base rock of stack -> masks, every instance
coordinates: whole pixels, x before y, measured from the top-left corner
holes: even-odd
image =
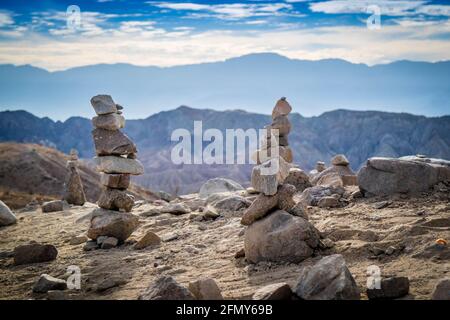
[[[128,159],[123,157],[111,156],[104,156],[95,158],[97,167],[97,171],[112,174],[122,173],[125,174],[140,175],[144,173],[144,169],[142,164],[136,159]]]
[[[113,131],[104,129],[97,128],[92,131],[92,134],[97,156],[110,155],[124,155],[133,154],[137,153],[136,145],[132,142],[128,136],[118,130]]]
[[[118,130],[124,127],[125,125],[125,119],[123,116],[116,113],[112,113],[112,114],[103,115],[95,117],[92,119],[92,123],[95,128],[109,130],[113,131]]]
[[[125,241],[135,230],[138,227],[139,221],[138,217],[130,213],[126,213],[114,211],[107,210],[99,208],[94,210],[92,214],[91,223],[90,227],[88,231],[87,236],[91,239],[96,240],[100,236],[105,236],[117,238],[120,241]]]
[[[246,259],[253,264],[262,261],[287,262],[298,263],[312,256],[315,248],[319,245],[319,232],[312,224],[302,218],[294,216],[284,211],[279,210],[262,219],[255,222],[248,227],[245,233],[244,247]]]
[[[86,201],[86,197],[84,191],[82,182],[78,171],[76,165],[73,161],[69,161],[68,166],[69,171],[69,176],[67,182],[66,182],[64,199],[67,203],[82,206]]]
[[[129,174],[109,174],[101,173],[101,179],[100,177],[101,183],[102,185],[108,187],[118,189],[126,189],[129,187],[131,179]]]
[[[119,189],[105,188],[102,192],[98,201],[98,206],[105,209],[110,210],[118,210],[122,209],[127,212],[131,211],[134,204],[134,198],[132,195],[128,194],[124,191]]]

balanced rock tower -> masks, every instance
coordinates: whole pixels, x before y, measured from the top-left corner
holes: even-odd
[[[311,256],[319,244],[319,233],[308,220],[301,206],[295,203],[293,197],[297,190],[295,186],[284,182],[292,170],[292,152],[288,145],[287,139],[291,126],[288,116],[292,109],[285,98],[281,98],[277,103],[272,113],[273,124],[266,126],[268,132],[266,141],[254,156],[258,165],[253,168],[251,180],[253,188],[259,193],[248,209],[244,213],[240,223],[248,226],[245,233],[244,247],[246,259],[250,262],[255,263],[262,261],[299,262]],[[275,134],[269,129],[276,129]]]
[[[65,186],[65,190],[64,199],[70,204],[82,206],[86,201],[86,199],[81,179],[80,175],[77,168],[78,158],[78,153],[74,148],[70,152],[70,157],[67,163],[67,167],[69,172]]]
[[[138,218],[130,213],[134,204],[134,197],[126,192],[130,184],[130,176],[143,174],[144,170],[142,165],[136,158],[137,150],[136,146],[126,134],[119,130],[125,126],[125,120],[122,114],[123,107],[115,103],[110,95],[98,95],[91,98],[91,103],[97,115],[91,120],[94,127],[92,132],[96,153],[96,169],[100,172],[103,189],[97,205],[104,210],[98,209],[94,211],[88,235],[93,241],[100,236],[113,237],[123,242],[134,231],[138,223]]]

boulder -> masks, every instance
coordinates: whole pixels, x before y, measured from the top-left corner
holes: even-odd
[[[348,166],[350,163],[346,157],[346,156],[342,154],[337,154],[339,155],[334,156],[331,160],[332,165],[337,166]]]
[[[268,285],[257,290],[251,299],[256,300],[291,300],[293,294],[291,289],[289,285],[286,283],[277,283],[269,285]]]
[[[110,95],[97,95],[93,97],[92,97],[90,102],[95,111],[97,115],[102,115],[115,113],[118,111],[116,105]]]
[[[96,128],[92,132],[92,134],[97,156],[119,155],[117,156],[124,155],[133,154],[137,153],[136,145],[132,142],[130,138],[122,132],[118,130],[114,131],[103,129]]]
[[[144,173],[144,169],[142,164],[136,159],[129,159],[121,157],[113,156],[104,156],[95,158],[97,171],[112,174],[123,174],[140,175]]]
[[[88,231],[87,236],[91,239],[96,240],[100,236],[107,236],[116,238],[122,242],[126,240],[132,233],[137,228],[139,221],[138,217],[130,213],[125,213],[114,211],[107,210],[98,208],[94,210],[92,214],[91,223],[90,227]]]
[[[105,209],[110,210],[123,210],[127,212],[131,211],[134,204],[134,196],[127,194],[127,192],[119,189],[105,188],[102,192],[98,201],[98,206]]]
[[[285,183],[293,185],[296,189],[297,191],[301,192],[307,188],[312,186],[310,182],[310,180],[307,174],[302,170],[298,168],[290,168],[289,173],[287,177],[284,182]]]
[[[222,213],[233,212],[237,212],[247,208],[253,203],[241,196],[235,195],[233,195],[220,200],[214,203],[213,205],[216,210]]]
[[[155,246],[160,244],[161,242],[161,240],[159,236],[153,232],[149,231],[134,245],[134,249],[140,250],[150,246]]]
[[[293,197],[296,191],[296,188],[292,185],[285,183],[279,187],[278,190],[277,197],[278,195],[278,203],[277,207],[283,211],[287,211],[294,207],[296,203],[294,202]]]
[[[291,209],[287,211],[289,213],[295,216],[301,217],[302,218],[306,220],[309,220],[309,218],[302,204],[303,203],[296,203]]]
[[[14,224],[17,222],[17,219],[15,215],[14,214],[4,202],[0,200],[0,227]]]
[[[48,213],[51,212],[63,211],[64,209],[64,201],[60,200],[56,200],[52,201],[44,202],[42,205],[42,212]]]
[[[261,261],[288,262],[297,263],[311,257],[319,243],[319,234],[315,227],[306,220],[300,217],[296,217],[284,211],[279,210],[255,222],[248,227],[245,233],[244,245],[246,258],[249,262],[254,263]]]
[[[303,204],[303,206],[317,206],[320,200],[324,197],[336,195],[339,198],[344,194],[345,190],[341,187],[337,187],[337,188],[329,186],[316,186],[305,189],[299,197],[299,202]]]
[[[187,206],[182,203],[170,203],[166,205],[165,205],[160,208],[160,213],[167,213],[175,215],[180,215],[188,213],[192,211]]]
[[[312,185],[320,185],[337,187],[349,185],[355,185],[357,179],[355,174],[349,166],[341,165],[335,165],[328,168],[314,176],[311,180]]]
[[[229,179],[223,178],[215,178],[209,180],[202,185],[199,192],[199,197],[206,200],[210,195],[218,193],[229,192],[239,191],[244,189],[241,185],[234,181]]]
[[[121,189],[126,189],[129,187],[131,179],[129,174],[111,174],[101,173],[100,180],[103,186],[105,186],[110,188]]]
[[[83,185],[76,165],[68,165],[69,173],[68,178],[65,184],[65,190],[64,199],[67,203],[80,206],[84,205],[86,201],[86,197],[84,191]]]
[[[281,97],[277,102],[272,112],[272,119],[274,119],[279,116],[282,115],[287,115],[292,111],[292,107],[290,105],[287,101],[285,97]]]
[[[204,279],[200,279],[194,282],[189,283],[188,287],[190,291],[194,296],[198,300],[223,300],[223,298],[220,289],[214,279],[208,278]]]
[[[35,243],[29,243],[31,244],[22,245],[15,248],[13,254],[14,261],[14,265],[21,265],[26,264],[46,262],[55,260],[58,254],[56,247],[52,245],[46,245]]]
[[[360,300],[360,292],[353,277],[347,267],[344,258],[340,254],[335,254],[321,259],[313,265],[306,266],[302,268],[294,291],[301,299],[308,300]]]
[[[68,287],[65,280],[55,278],[47,274],[42,274],[36,283],[33,288],[33,292],[38,293],[46,293],[51,290],[64,290]]]
[[[450,299],[450,278],[446,278],[439,281],[434,288],[432,295],[432,300],[445,300],[449,301]]]
[[[190,291],[176,282],[175,279],[169,276],[161,276],[154,282],[139,296],[139,300],[194,300],[194,298]]]
[[[372,300],[375,299],[393,299],[403,297],[409,293],[409,279],[406,277],[392,277],[388,278],[381,279],[381,289],[372,288],[374,289],[367,289],[366,291],[368,298]]]
[[[436,184],[442,181],[450,181],[450,162],[444,160],[436,159],[412,157],[400,158],[383,158],[375,157],[367,160],[366,164],[358,171],[358,181],[360,189],[364,194],[377,195],[389,195],[397,193],[404,193],[415,194],[427,191]]]
[[[289,174],[289,170],[291,167],[283,158],[279,157],[279,158],[270,160],[265,162],[260,165],[254,167],[252,171],[251,182],[254,189],[266,195],[275,195],[277,191],[279,185],[282,184]]]
[[[93,126],[96,128],[114,131],[125,127],[125,119],[123,116],[116,113],[110,113],[112,114],[108,114],[94,117],[92,121]]]
[[[75,236],[70,239],[69,242],[70,245],[79,245],[84,243],[89,240],[88,239],[87,236],[83,235],[77,235],[79,236]]]

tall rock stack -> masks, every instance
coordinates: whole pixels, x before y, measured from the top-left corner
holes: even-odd
[[[91,99],[91,103],[97,115],[92,120],[94,128],[92,134],[97,155],[96,159],[97,169],[101,174],[101,182],[104,188],[98,202],[99,207],[110,210],[130,212],[134,204],[134,197],[126,192],[130,182],[130,175],[138,175],[143,174],[143,166],[136,158],[137,148],[127,135],[119,130],[125,126],[125,120],[122,114],[122,106],[115,103],[110,95],[97,95]]]
[[[64,198],[69,204],[78,205],[82,206],[86,201],[86,199],[81,179],[80,175],[77,168],[78,157],[78,153],[74,148],[70,152],[70,157],[67,163],[67,167],[69,172],[65,186],[65,191]]]
[[[288,114],[292,111],[292,107],[283,96],[276,104],[272,112],[272,124],[265,127],[267,131],[267,139],[263,141],[261,149],[256,151],[252,158],[258,165],[274,157],[272,155],[277,147],[278,153],[286,162],[291,163],[293,162],[293,154],[288,142],[288,135],[291,129],[291,124],[288,118]],[[272,135],[271,129],[278,130],[278,136]],[[275,141],[275,145],[271,145],[274,143]]]

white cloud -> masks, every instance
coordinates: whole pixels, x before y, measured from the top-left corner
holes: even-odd
[[[426,5],[417,9],[417,13],[426,14],[426,15],[435,16],[445,16],[450,17],[450,5]]]
[[[395,16],[399,16],[415,14],[415,10],[429,1],[427,0],[330,0],[322,2],[314,2],[310,4],[310,10],[314,12],[319,12],[329,14],[343,14],[362,13],[366,13],[369,6],[375,5],[379,6],[383,15]]]
[[[234,20],[252,17],[276,15],[283,14],[284,10],[292,9],[292,5],[285,3],[251,3],[253,4],[245,3],[221,4],[217,4],[211,5],[207,4],[187,3],[157,2],[150,1],[149,4],[158,8],[175,10],[190,11],[196,11],[195,17],[203,16],[204,17],[208,17],[212,16],[224,20]],[[199,10],[204,13],[198,14]]]
[[[25,38],[10,43],[0,43],[0,63],[30,64],[52,70],[58,70],[78,66],[100,63],[129,63],[139,65],[149,65],[168,66],[216,61],[255,52],[276,52],[292,58],[315,60],[329,58],[340,58],[357,63],[377,64],[403,59],[432,61],[443,60],[450,60],[450,42],[433,36],[450,31],[450,22],[435,22],[435,24],[418,26],[405,22],[401,25],[382,26],[381,30],[369,30],[364,27],[345,27],[339,26],[308,29],[295,29],[264,31],[232,31],[228,30],[218,31],[193,32],[189,30],[177,30],[172,32],[156,27],[151,23],[139,26],[139,23],[128,23],[127,27],[137,28],[142,27],[139,32],[124,32],[119,29],[113,31],[107,30],[97,35],[85,36],[81,35],[64,38],[45,37],[38,34],[30,34]]]
[[[4,12],[0,11],[0,27],[7,26],[14,24],[14,19],[12,18],[12,14],[8,12]]]

